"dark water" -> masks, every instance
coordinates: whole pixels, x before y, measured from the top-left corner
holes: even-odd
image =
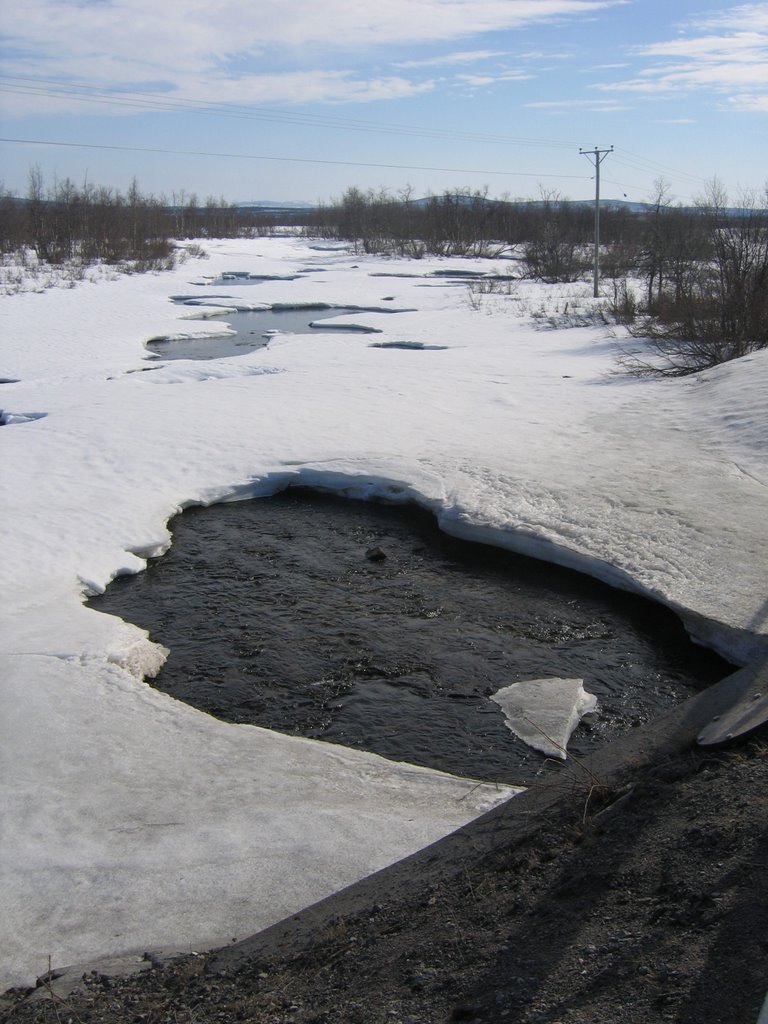
[[[566,570],[442,535],[432,516],[412,507],[386,506],[292,490],[275,497],[188,510],[172,521],[173,546],[141,575],[117,579],[91,606],[140,624],[172,652],[155,686],[220,718],[323,739],[475,778],[525,783],[544,761],[510,733],[490,694],[512,682],[548,676],[581,677],[600,702],[600,713],[575,733],[569,749],[577,755],[651,718],[730,671],[725,662],[689,643],[676,617],[661,608]]]
[[[380,333],[377,329],[365,327],[360,321],[365,312],[356,308],[344,307],[335,308],[320,305],[311,307],[238,311],[226,311],[204,318],[212,326],[219,320],[234,330],[237,334],[223,334],[219,336],[178,340],[159,338],[147,342],[146,349],[164,360],[184,359],[209,360],[245,354],[267,345],[269,340],[268,332],[296,333],[304,334],[322,331],[343,331],[354,330],[364,333]],[[318,321],[356,313],[356,318],[350,316],[347,323],[324,326]],[[226,296],[220,296],[221,301],[226,301]],[[178,296],[179,301],[187,297]]]

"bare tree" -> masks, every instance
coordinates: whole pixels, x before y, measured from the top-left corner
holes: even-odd
[[[656,288],[641,315],[631,329],[633,336],[645,338],[643,346],[623,355],[624,368],[638,375],[679,376],[706,369],[768,346],[768,214],[753,192],[742,194],[734,208],[728,207],[728,198],[720,183],[714,180],[698,204],[695,232],[685,232],[690,244],[687,256],[678,258],[674,274]]]

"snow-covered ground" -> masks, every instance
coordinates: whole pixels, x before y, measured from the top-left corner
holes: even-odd
[[[149,688],[141,678],[159,668],[164,654],[140,629],[83,607],[82,599],[169,546],[167,520],[185,505],[264,495],[298,481],[359,495],[416,501],[434,510],[445,529],[586,570],[610,582],[650,594],[679,611],[694,637],[743,663],[768,646],[768,350],[691,379],[652,382],[612,377],[615,343],[604,327],[539,330],[522,311],[588,301],[586,285],[556,289],[524,283],[512,295],[490,294],[470,303],[465,286],[427,274],[447,267],[491,271],[488,261],[389,261],[287,238],[205,243],[211,257],[168,273],[80,283],[71,289],[9,295],[0,302],[1,365],[0,405],[8,425],[0,428],[3,483],[0,669],[2,684],[2,889],[0,988],[28,980],[47,966],[93,955],[161,945],[216,945],[245,935],[430,842],[510,793],[328,745],[220,723]],[[152,337],[212,332],[211,320],[181,320],[195,311],[169,303],[170,294],[231,295],[233,305],[316,301],[416,311],[354,315],[383,334],[282,335],[253,353],[214,362],[151,361],[143,345]],[[299,277],[294,280],[195,284],[226,270]],[[378,347],[389,342],[420,342],[425,349]]]

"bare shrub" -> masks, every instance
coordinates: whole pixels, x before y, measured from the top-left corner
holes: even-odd
[[[570,283],[581,279],[590,264],[584,257],[583,250],[576,242],[560,237],[557,226],[553,225],[546,228],[541,238],[527,244],[524,250],[524,260],[529,276],[550,283]]]
[[[614,321],[619,324],[629,326],[634,325],[638,316],[638,300],[634,290],[628,283],[626,278],[613,280],[613,296],[609,306],[609,312]]]
[[[666,281],[659,279],[657,263],[647,302],[630,323],[629,331],[632,336],[643,340],[641,346],[625,351],[621,357],[621,365],[626,371],[639,376],[681,376],[700,371],[768,346],[768,212],[757,205],[754,193],[742,195],[736,208],[728,208],[726,195],[718,182],[712,182],[706,196],[698,205],[697,237],[705,239],[684,259],[680,258]]]

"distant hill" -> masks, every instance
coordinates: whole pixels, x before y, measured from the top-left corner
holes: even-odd
[[[553,209],[577,208],[594,209],[594,199],[576,200],[565,199],[549,200],[516,198],[510,200],[496,199],[468,194],[450,192],[407,201],[406,205],[424,208],[433,202],[450,202],[460,205],[498,207],[503,206],[522,207],[538,209],[548,206]],[[655,211],[655,204],[624,199],[600,198],[600,210],[625,210],[634,214],[646,214]],[[726,207],[720,212],[728,217],[739,218],[754,213],[768,216],[768,209],[749,210],[742,207]],[[679,211],[702,212],[701,208],[694,206],[672,205],[665,208],[671,211]]]
[[[552,208],[583,207],[594,208],[594,199],[580,200],[546,200],[517,198],[509,200],[491,198],[459,193],[447,193],[424,197],[408,201],[408,205],[424,208],[433,202],[448,201],[466,206],[481,205],[492,207],[504,206],[525,207],[536,209],[548,206]],[[634,213],[643,213],[653,208],[652,204],[631,201],[624,199],[600,199],[601,209],[625,209]]]
[[[282,211],[293,211],[314,209],[318,204],[300,200],[287,200],[283,201],[269,200],[250,200],[246,201],[239,201],[234,204],[237,208]]]

